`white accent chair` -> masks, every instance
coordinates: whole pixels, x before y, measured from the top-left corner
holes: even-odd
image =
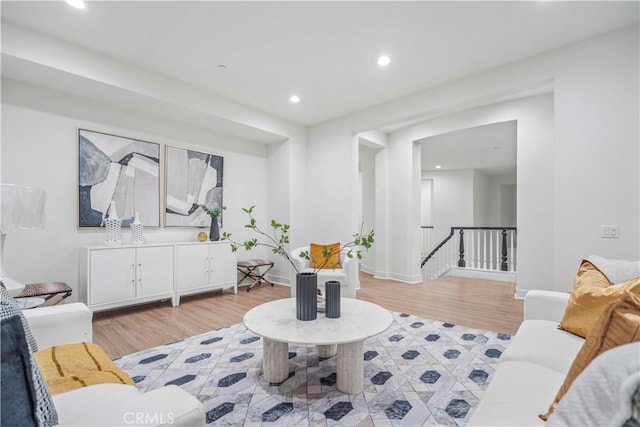
[[[318,270],[318,288],[322,290],[323,295],[327,295],[324,288],[326,281],[336,280],[341,283],[341,297],[356,298],[356,290],[360,288],[359,275],[359,261],[354,251],[352,259],[347,256],[348,249],[340,252],[340,264],[341,268],[332,269],[328,268]],[[301,256],[299,253],[310,250],[310,246],[305,246],[294,249],[289,256],[296,266],[299,272],[311,272],[316,271],[310,267],[310,261]],[[294,290],[295,283],[291,286]]]
[[[52,399],[57,412],[60,426],[103,426],[138,425],[205,426],[205,412],[201,403],[194,397],[178,386],[170,385],[142,393],[134,386],[122,384],[97,384],[53,395]],[[92,313],[86,305],[81,303],[71,303],[22,311],[40,350],[51,346],[77,342],[92,342]]]

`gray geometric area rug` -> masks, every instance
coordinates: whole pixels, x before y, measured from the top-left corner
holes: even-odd
[[[394,319],[391,327],[381,334],[364,341],[364,391],[356,395],[344,394],[336,390],[336,356],[324,359],[317,356],[315,346],[289,344],[290,377],[281,384],[269,384],[262,376],[262,339],[246,329],[242,323],[125,356],[114,362],[129,373],[142,391],[155,389],[168,384],[176,384],[198,398],[204,404],[208,425],[229,426],[409,426],[436,425],[459,426],[465,425],[490,382],[499,359],[511,339],[511,335],[474,329],[400,313],[392,313]]]

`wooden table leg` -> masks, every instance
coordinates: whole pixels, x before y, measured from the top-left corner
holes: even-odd
[[[263,338],[264,342],[263,351],[263,371],[265,380],[271,383],[281,383],[287,379],[289,375],[288,358],[288,344],[286,343],[275,341],[267,338]]]
[[[336,386],[339,391],[348,394],[357,394],[363,392],[364,372],[363,356],[364,350],[364,341],[350,343],[337,345],[337,382]]]

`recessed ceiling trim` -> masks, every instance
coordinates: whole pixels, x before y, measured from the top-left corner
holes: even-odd
[[[306,126],[358,113],[372,107],[387,104],[457,81],[546,53],[559,54],[562,47],[638,24],[639,2],[599,1],[548,2],[542,8],[538,2],[320,2],[244,2],[202,1],[190,2],[188,7],[177,1],[97,1],[86,4],[92,11],[81,16],[62,2],[6,1],[2,3],[2,28],[4,45],[5,24],[14,23],[53,40],[64,41],[93,53],[95,58],[105,58],[152,72],[168,80],[182,82],[216,98],[231,100],[237,104]],[[291,82],[296,82],[296,89],[312,102],[294,109],[286,100]],[[380,69],[374,62],[382,52],[392,57],[392,68]],[[222,60],[233,69],[233,73],[212,73]],[[92,67],[92,61],[78,61],[64,56],[77,67]],[[472,28],[474,43],[469,43],[469,32]]]

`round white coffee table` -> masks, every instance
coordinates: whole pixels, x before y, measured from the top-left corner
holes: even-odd
[[[362,392],[364,375],[363,356],[365,339],[377,335],[391,326],[392,317],[389,311],[373,303],[349,298],[341,298],[341,317],[336,319],[326,318],[324,313],[318,313],[317,319],[310,321],[301,321],[296,319],[296,302],[294,297],[269,302],[253,308],[245,314],[243,321],[247,329],[264,338],[263,355],[263,364],[264,378],[271,383],[281,383],[289,377],[288,358],[288,343],[294,343],[317,346],[319,356],[326,357],[337,354],[336,388],[343,393],[354,394]]]

